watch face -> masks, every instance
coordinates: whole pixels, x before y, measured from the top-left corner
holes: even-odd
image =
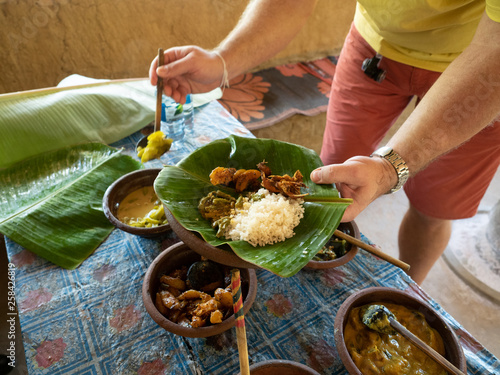
[[[387,193],[392,193],[398,191],[404,184],[407,180],[409,176],[409,172],[406,164],[403,159],[388,146],[384,146],[376,150],[372,155],[377,155],[387,160],[391,163],[395,170],[397,174],[398,178],[398,183]]]
[[[393,152],[393,150],[389,147],[385,146],[377,150],[380,156],[384,157],[387,156]]]

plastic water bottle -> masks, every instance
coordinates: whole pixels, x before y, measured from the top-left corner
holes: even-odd
[[[188,95],[185,104],[176,103],[171,97],[163,96],[162,102],[161,119],[161,129],[167,137],[173,139],[174,141],[183,139],[187,130],[193,125],[193,106],[191,98],[191,95]]]
[[[194,125],[194,108],[191,94],[188,94],[186,98],[186,102],[183,107],[183,112],[185,124],[185,128],[186,132],[188,132],[192,130]]]

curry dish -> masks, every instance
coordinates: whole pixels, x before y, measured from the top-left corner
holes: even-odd
[[[119,203],[117,211],[117,219],[128,225],[136,227],[155,227],[161,225],[167,224],[164,208],[162,204],[157,197],[155,192],[153,186],[145,186],[134,191],[129,194]]]
[[[373,331],[363,324],[362,317],[365,305],[354,309],[350,312],[344,332],[344,339],[348,350],[355,364],[364,375],[373,374],[412,374],[425,375],[446,374],[446,371],[423,352],[398,333],[394,334],[383,334]],[[423,315],[419,312],[399,305],[388,303],[376,303],[387,307],[395,316],[398,321],[414,334],[441,354],[445,355],[444,343],[438,332],[429,326]]]
[[[218,285],[212,284],[206,286],[211,292],[205,288],[206,292],[204,291],[192,289],[187,278],[188,268],[184,266],[179,269],[175,270],[171,273],[162,275],[160,279],[161,284],[155,299],[155,305],[160,313],[173,322],[183,326],[196,328],[219,323],[231,316],[233,312],[233,300],[230,282],[230,272],[224,278],[224,285]]]

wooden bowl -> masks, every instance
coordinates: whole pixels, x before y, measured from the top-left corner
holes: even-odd
[[[148,228],[136,227],[130,226],[120,221],[116,216],[120,202],[130,193],[142,187],[152,186],[162,168],[156,168],[154,169],[143,169],[131,172],[118,179],[109,186],[104,195],[103,200],[103,206],[104,214],[115,227],[126,232],[144,237],[155,237],[160,236],[171,230],[171,226],[167,224],[155,227]]]
[[[438,332],[442,338],[445,346],[445,358],[466,374],[466,362],[463,350],[458,340],[451,327],[432,307],[423,301],[399,289],[383,287],[371,287],[354,293],[345,300],[340,307],[336,315],[334,323],[334,337],[337,350],[342,361],[349,374],[358,375],[362,374],[356,366],[347,349],[344,339],[344,329],[347,323],[349,314],[353,308],[367,304],[381,302],[392,303],[404,306],[410,309],[418,311],[423,314],[428,324]]]
[[[181,336],[199,338],[213,336],[221,333],[231,328],[235,325],[235,319],[234,314],[220,323],[208,326],[195,328],[183,326],[173,322],[159,312],[154,303],[155,297],[160,285],[160,277],[184,265],[189,266],[193,263],[200,260],[201,256],[185,244],[181,242],[171,246],[158,255],[149,267],[144,278],[142,290],[142,296],[145,307],[148,313],[157,324],[164,329],[170,332]],[[243,308],[244,314],[247,314],[255,299],[257,291],[257,279],[255,270],[244,269],[240,269],[241,284],[241,288],[244,307]]]
[[[277,375],[281,374],[285,375],[319,375],[319,373],[311,368],[298,362],[285,360],[270,360],[266,361],[259,362],[250,366],[250,375]],[[237,374],[241,375],[241,373]]]
[[[313,269],[325,269],[338,267],[345,264],[354,258],[358,251],[358,246],[348,243],[346,245],[347,249],[347,253],[342,256],[333,260],[322,261],[318,260],[310,260],[304,268]],[[337,229],[355,238],[360,239],[361,237],[359,229],[357,225],[354,221],[344,223],[340,223]]]
[[[226,265],[241,268],[246,268],[257,269],[259,267],[238,257],[233,251],[229,245],[215,246],[208,243],[197,233],[186,229],[183,225],[179,223],[172,213],[167,209],[164,210],[168,221],[172,229],[180,239],[190,247],[200,254],[213,261]],[[343,257],[330,261],[309,261],[305,268],[316,269],[323,269],[337,267],[346,263],[354,258],[358,251],[358,247],[349,243],[350,249]],[[360,239],[360,232],[356,223],[353,221],[346,223],[340,223],[338,229],[354,237]]]

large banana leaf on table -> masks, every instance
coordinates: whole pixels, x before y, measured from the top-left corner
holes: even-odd
[[[206,242],[214,246],[219,246],[227,243],[238,257],[281,276],[286,277],[294,275],[313,257],[332,235],[339,224],[345,210],[350,203],[349,199],[340,198],[337,190],[331,185],[316,185],[309,178],[310,172],[323,164],[315,151],[293,144],[269,139],[259,139],[231,136],[225,139],[215,141],[198,149],[174,166],[168,166],[163,169],[155,181],[155,189],[158,196],[180,224],[189,230],[200,234]],[[197,209],[199,200],[213,190],[222,190],[236,197],[235,189],[213,186],[210,182],[209,175],[213,169],[219,166],[248,169],[255,169],[257,164],[263,160],[267,162],[273,174],[292,174],[297,170],[301,171],[309,194],[306,198],[304,217],[295,229],[295,235],[286,241],[261,247],[254,247],[245,241],[230,241],[216,237],[216,232],[208,221],[202,218]]]
[[[141,129],[154,119],[155,105],[154,89],[146,79],[136,80],[110,81],[63,88],[51,88],[0,95],[0,169],[5,168],[14,163],[41,153],[87,142],[97,142],[105,144],[111,144]]]
[[[105,145],[119,140],[139,130],[154,119],[155,104],[154,89],[145,79],[137,80],[111,81],[61,88],[52,88],[0,95],[0,232],[26,248],[64,268],[75,268],[103,241],[113,228],[104,215],[101,207],[104,191],[112,182],[124,174],[142,167],[139,162]]]
[[[115,180],[124,174],[140,168],[140,162],[123,154],[118,150],[99,143],[87,143],[82,145],[68,147],[58,150],[44,153],[22,161],[0,171],[0,232],[27,249],[64,268],[73,269],[89,256],[109,234],[113,228],[102,212],[102,198],[107,187]]]

